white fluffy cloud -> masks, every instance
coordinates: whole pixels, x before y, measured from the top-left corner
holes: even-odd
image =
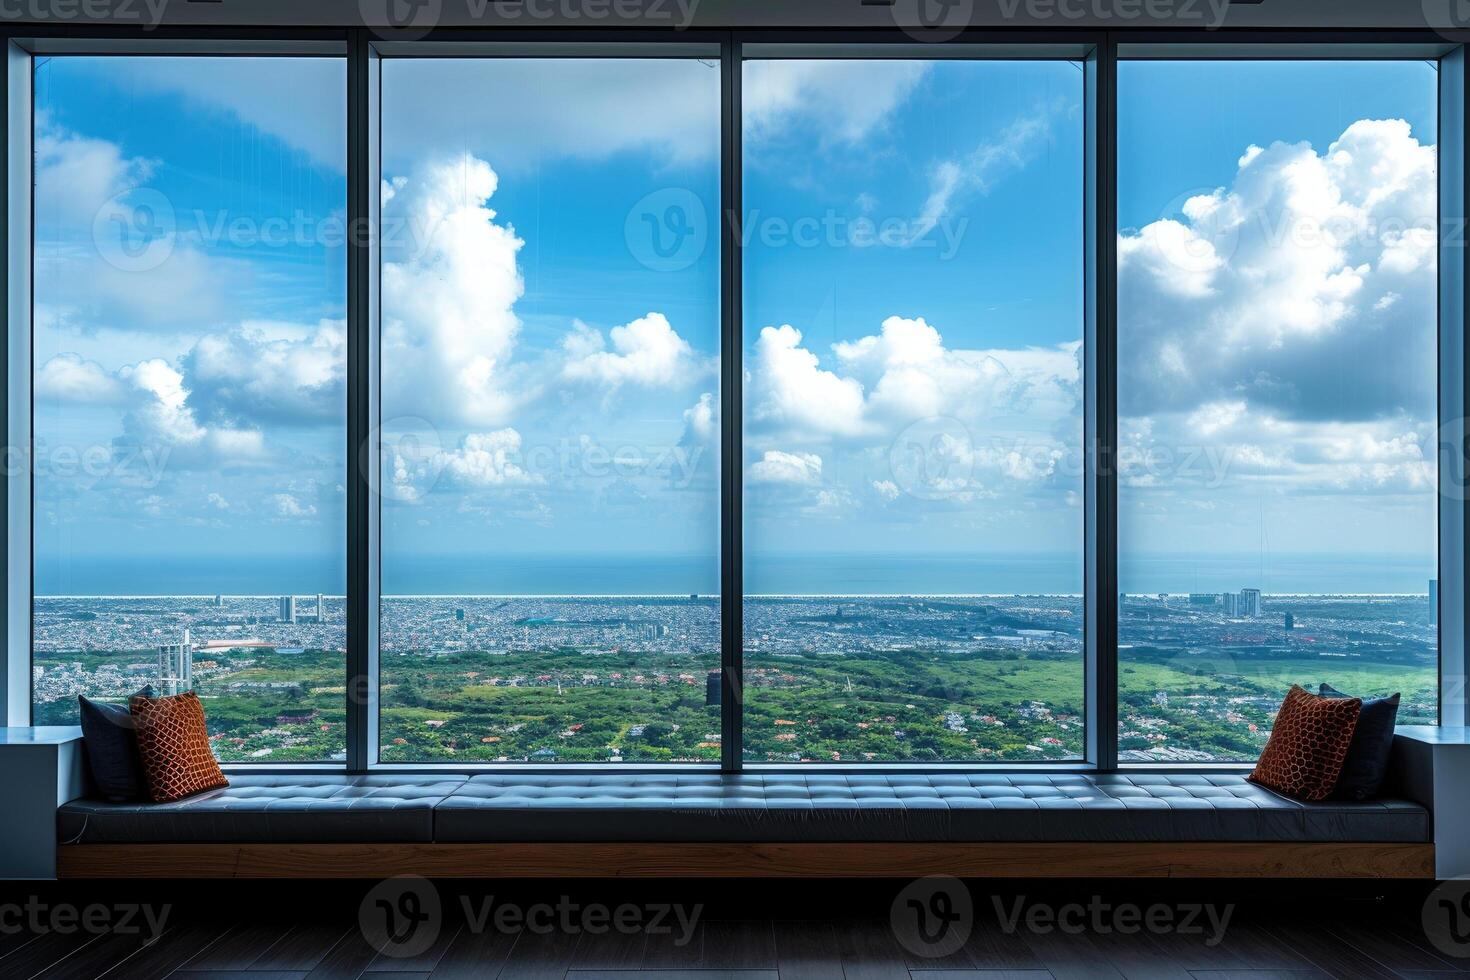
[[[296,520],[314,517],[317,512],[316,506],[308,502],[303,502],[294,495],[287,493],[275,493],[268,500],[275,517],[288,520]]]
[[[748,478],[751,482],[761,484],[779,484],[803,486],[812,486],[820,482],[822,474],[822,458],[814,453],[793,453],[775,450],[769,450],[748,469]]]
[[[515,429],[505,428],[491,432],[466,434],[457,449],[443,454],[441,462],[444,475],[454,484],[472,488],[492,488],[534,485],[543,481],[523,468],[521,457],[522,436]]]
[[[236,330],[201,337],[184,359],[184,369],[191,391],[191,402],[200,413],[295,425],[311,422],[341,421],[345,412],[345,325],[340,321],[322,321],[312,329],[281,324],[247,323]]]
[[[715,439],[717,434],[718,409],[713,392],[706,392],[701,394],[698,401],[683,413],[684,429],[681,444],[686,446],[707,444]]]
[[[503,422],[515,402],[507,387],[506,371],[520,325],[514,306],[525,290],[515,259],[523,243],[511,228],[498,224],[488,202],[497,189],[498,178],[487,162],[467,155],[426,164],[409,177],[396,180],[385,206],[385,228],[402,230],[404,239],[385,249],[382,278],[384,320],[383,355],[392,370],[385,372],[385,399],[397,413],[477,426]]]
[[[885,318],[879,333],[832,345],[832,355],[840,372],[824,369],[817,354],[801,346],[801,333],[791,326],[763,328],[757,342],[751,381],[751,416],[755,427],[790,437],[889,440],[900,428],[930,417],[947,416],[974,424],[977,436],[987,435],[983,421],[1000,414],[1028,413],[1039,419],[1059,420],[1076,412],[1079,375],[1077,343],[1050,348],[1011,350],[968,350],[948,348],[939,332],[922,318]]]
[[[578,321],[562,343],[566,359],[562,373],[567,380],[598,383],[614,389],[626,383],[651,387],[686,385],[704,370],[696,366],[696,357],[689,343],[676,332],[662,313],[652,312],[609,331],[612,350],[607,349],[607,341],[601,332]]]
[[[1359,120],[1321,152],[1305,143],[1247,147],[1229,184],[1187,198],[1181,212],[1119,236],[1120,385],[1124,481],[1135,487],[1246,487],[1300,493],[1422,492],[1434,486],[1434,459],[1428,450],[1435,419],[1436,213],[1435,147],[1419,143],[1404,120]]]
[[[259,430],[228,425],[202,425],[188,402],[189,392],[179,371],[163,359],[151,359],[123,368],[119,373],[120,380],[130,388],[131,406],[123,418],[123,444],[157,452],[167,451],[170,466],[188,468],[229,467],[259,462],[265,455],[264,437]]]
[[[843,378],[820,367],[818,356],[801,346],[802,335],[795,327],[763,327],[757,340],[752,368],[751,420],[755,425],[821,436],[830,434],[855,435],[864,430],[863,414],[864,396],[861,383],[851,378]]]
[[[1119,302],[1122,344],[1120,396],[1126,414],[1188,410],[1201,403],[1235,398],[1297,417],[1365,417],[1432,406],[1433,390],[1423,382],[1433,363],[1435,291],[1435,148],[1419,143],[1403,120],[1359,120],[1320,154],[1305,142],[1247,148],[1231,185],[1188,198],[1179,217],[1168,217],[1119,236]]]
[[[36,399],[77,404],[117,404],[123,397],[126,389],[96,361],[87,360],[74,353],[61,353],[47,360],[36,372],[33,389]]]

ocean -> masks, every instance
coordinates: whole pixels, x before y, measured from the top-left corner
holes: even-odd
[[[505,595],[714,594],[719,588],[717,560],[712,556],[462,555],[418,555],[389,556],[382,564],[382,589],[386,595]],[[747,594],[1080,594],[1084,587],[1079,555],[1037,554],[974,556],[932,555],[748,555],[744,571]],[[1357,555],[1343,558],[1319,555],[1126,556],[1120,566],[1120,591],[1139,593],[1225,592],[1250,587],[1269,593],[1328,593],[1427,594],[1428,580],[1436,575],[1433,556]],[[201,556],[138,559],[115,556],[37,563],[35,589],[37,595],[201,595],[344,594],[343,563],[295,555],[228,558]]]

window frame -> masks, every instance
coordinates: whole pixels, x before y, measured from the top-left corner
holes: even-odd
[[[1425,58],[1439,65],[1439,147],[1438,388],[1441,431],[1438,514],[1440,725],[1465,726],[1470,624],[1465,616],[1467,507],[1465,344],[1470,251],[1465,245],[1465,210],[1470,198],[1465,139],[1470,120],[1465,46],[1426,31],[1357,32],[1328,30],[1100,31],[970,29],[943,43],[923,43],[895,30],[735,30],[437,29],[412,42],[381,38],[366,28],[312,29],[68,27],[64,36],[45,24],[5,27],[0,167],[5,168],[0,210],[6,344],[0,347],[0,413],[11,448],[31,443],[31,61],[38,54],[336,54],[347,58],[347,212],[349,233],[347,301],[347,761],[343,764],[237,764],[252,771],[592,771],[604,773],[710,771],[710,764],[377,763],[378,508],[375,501],[378,352],[378,116],[383,57],[522,56],[539,45],[544,56],[686,56],[717,48],[721,66],[721,366],[721,567],[722,771],[907,771],[930,770],[1163,771],[1240,770],[1242,765],[1117,763],[1116,210],[1116,66],[1119,59],[1339,60]],[[742,763],[741,672],[742,655],[742,259],[737,216],[742,214],[741,79],[743,61],[775,50],[805,57],[851,57],[858,50],[872,57],[1037,57],[1039,52],[1082,62],[1085,70],[1084,233],[1084,671],[1086,726],[1084,759],[1074,763]],[[6,725],[27,726],[31,720],[31,475],[28,467],[8,466],[0,487],[5,539],[3,630],[7,641],[0,690]]]

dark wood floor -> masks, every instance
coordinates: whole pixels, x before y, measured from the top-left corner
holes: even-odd
[[[1470,976],[1470,962],[1437,949],[1420,924],[1428,888],[1400,888],[1388,896],[1341,886],[1257,885],[1237,894],[1222,886],[1119,890],[1105,883],[1038,888],[970,882],[973,912],[967,941],[945,956],[919,955],[914,938],[895,931],[891,912],[904,883],[747,883],[737,892],[720,883],[569,884],[520,894],[513,884],[460,882],[438,884],[440,906],[425,948],[408,956],[384,954],[364,934],[361,907],[372,883],[313,887],[301,885],[211,886],[175,892],[160,884],[144,895],[79,883],[38,889],[0,881],[0,978],[174,978],[178,980],[296,980],[300,978],[630,980],[640,971],[655,972],[655,980],[966,980],[1066,977],[1179,978],[1183,980],[1354,977],[1422,979]],[[572,923],[590,906],[632,906],[641,925],[634,931],[472,926],[488,898],[495,907],[569,903]],[[168,914],[162,932],[30,930],[25,903],[38,904],[43,918],[58,909],[100,906],[110,917],[141,903]],[[1163,905],[1177,923],[1200,901],[1232,914],[1217,944],[1204,914],[1196,918],[1200,932],[1159,929],[1120,934],[1112,907]],[[1006,926],[1019,898],[1023,911],[1102,902],[1110,908],[1080,933]],[[679,942],[677,919],[668,933],[645,928],[659,906],[704,904],[686,942]]]

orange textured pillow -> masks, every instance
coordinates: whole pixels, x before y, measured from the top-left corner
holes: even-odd
[[[137,696],[130,699],[129,708],[136,727],[138,745],[150,798],[155,802],[170,802],[207,790],[227,786],[228,782],[215,759],[209,743],[204,711],[196,693],[186,692],[178,695],[150,699]]]
[[[1362,702],[1360,698],[1324,698],[1311,694],[1298,685],[1293,685],[1277,713],[1269,739],[1250,780],[1282,794],[1306,801],[1322,800],[1331,794],[1344,763],[1357,724]]]

